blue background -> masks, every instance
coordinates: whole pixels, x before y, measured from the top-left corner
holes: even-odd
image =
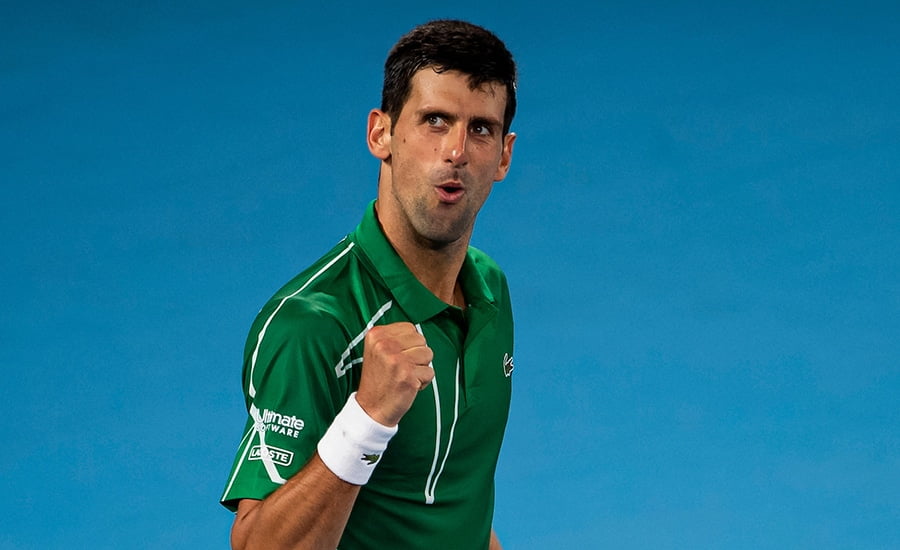
[[[496,528],[508,549],[585,548],[900,548],[900,9],[895,2],[620,2],[595,5],[564,0],[546,3],[455,2],[451,8],[428,8],[415,1],[392,4],[305,2],[4,2],[0,14],[0,201],[3,395],[0,548],[226,548],[232,515],[218,505],[244,421],[240,368],[244,338],[254,315],[273,291],[353,229],[375,192],[377,168],[364,143],[366,113],[380,101],[381,65],[392,42],[414,25],[436,17],[465,17],[496,31],[516,54],[521,74],[513,169],[482,212],[473,242],[506,267],[515,301],[517,337],[514,405],[497,479]]]

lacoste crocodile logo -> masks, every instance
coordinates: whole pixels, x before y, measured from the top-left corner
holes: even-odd
[[[510,377],[514,369],[513,357],[505,353],[503,360],[503,370],[506,377]]]
[[[380,458],[380,454],[363,454],[361,458],[361,460],[366,461],[368,465],[372,465],[376,463],[377,463]]]

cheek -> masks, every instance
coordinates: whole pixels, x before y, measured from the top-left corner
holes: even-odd
[[[479,210],[484,204],[487,200],[491,192],[492,188],[492,182],[488,182],[478,187],[476,192],[473,197],[474,199],[474,203]]]
[[[501,157],[495,153],[496,151],[485,152],[485,153],[480,164],[480,173],[483,179],[493,181],[498,169],[499,169],[501,162]]]

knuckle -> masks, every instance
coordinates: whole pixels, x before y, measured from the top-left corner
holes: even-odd
[[[384,354],[385,342],[382,340],[374,339],[371,341],[365,342],[364,354],[369,355],[375,356],[379,356]]]
[[[383,327],[378,326],[374,326],[365,334],[364,340],[367,345],[370,345],[379,341],[382,340]]]

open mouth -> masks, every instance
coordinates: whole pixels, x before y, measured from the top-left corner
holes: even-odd
[[[464,192],[464,189],[461,185],[453,183],[447,183],[437,187],[438,193],[442,201],[451,203],[456,202],[461,198]]]

